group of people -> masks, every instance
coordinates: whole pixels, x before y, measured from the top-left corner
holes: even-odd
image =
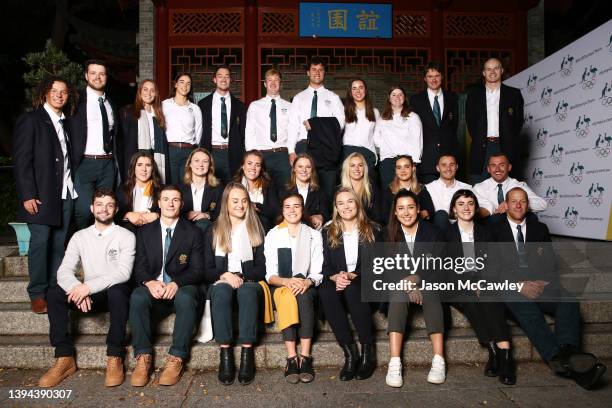
[[[249,385],[255,374],[254,350],[262,324],[275,320],[287,350],[285,377],[289,383],[310,382],[315,378],[312,348],[319,317],[327,320],[346,358],[338,379],[369,379],[377,365],[372,313],[387,313],[390,354],[386,382],[391,387],[403,386],[401,357],[410,304],[421,304],[434,356],[427,381],[440,385],[446,378],[443,307],[448,303],[465,313],[489,357],[484,373],[512,386],[516,378],[505,311],[509,309],[543,358],[560,374],[570,376],[583,387],[591,389],[606,369],[594,355],[580,351],[580,316],[577,302],[538,302],[540,296],[561,287],[553,272],[531,271],[524,243],[550,241],[548,230],[534,215],[547,206],[525,183],[511,177],[523,115],[520,91],[501,84],[502,66],[496,58],[484,62],[484,84],[469,94],[465,118],[473,141],[470,162],[470,185],[457,180],[457,96],[442,89],[442,67],[429,63],[423,76],[428,89],[408,99],[402,87],[391,87],[383,114],[372,106],[364,79],[349,82],[345,102],[324,86],[325,62],[314,57],[306,68],[309,86],[288,102],[280,97],[282,74],[273,68],[265,73],[266,96],[248,107],[230,92],[231,70],[223,65],[213,72],[214,91],[196,104],[191,99],[191,75],[177,74],[171,98],[161,101],[157,85],[151,79],[140,82],[134,104],[117,111],[105,93],[107,69],[103,60],[85,63],[87,88],[78,95],[61,77],[42,81],[34,109],[17,120],[14,136],[14,171],[20,203],[18,217],[31,231],[28,291],[34,313],[48,313],[56,364],[40,378],[39,386],[53,387],[76,371],[75,348],[69,329],[69,310],[110,313],[105,384],[112,387],[123,383],[128,321],[136,363],[130,381],[133,386],[146,386],[153,370],[153,327],[163,317],[175,313],[172,343],[158,382],[162,385],[176,384],[189,357],[192,339],[208,301],[215,341],[219,344],[219,382],[228,385],[236,380],[233,345],[241,345],[238,382]],[[515,266],[523,283],[518,302],[479,302],[479,293],[467,291],[461,301],[447,302],[438,292],[415,287],[428,277],[422,271],[402,278],[416,286],[381,303],[366,302],[362,296],[362,277],[373,272],[361,265],[364,248],[383,242],[398,244],[413,257],[424,256],[442,256],[468,256],[465,243],[512,242],[518,249],[507,262]],[[550,330],[543,313],[555,315],[555,332]],[[349,325],[349,315],[357,332],[359,348]],[[460,279],[476,277],[477,271],[467,271]]]

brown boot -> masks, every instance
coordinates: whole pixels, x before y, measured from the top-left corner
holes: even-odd
[[[152,354],[139,354],[136,358],[136,365],[133,371],[131,378],[131,385],[137,387],[141,387],[146,385],[149,381],[152,364]]]
[[[39,380],[38,386],[47,388],[50,387],[54,387],[60,383],[66,378],[74,374],[77,370],[76,362],[74,357],[60,357],[56,359],[55,365],[48,370]]]
[[[183,367],[183,362],[181,358],[172,355],[168,355],[164,369],[159,378],[158,384],[163,385],[168,385],[166,386],[174,385],[178,382],[181,376],[182,371]]]
[[[113,356],[108,356],[107,361],[105,381],[105,386],[110,387],[118,386],[122,384],[125,378],[123,362],[121,357]]]

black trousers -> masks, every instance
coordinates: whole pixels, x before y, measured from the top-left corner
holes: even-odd
[[[491,342],[511,341],[510,331],[505,316],[505,304],[494,302],[479,302],[475,294],[473,294],[473,301],[457,302],[449,303],[463,314],[464,314],[472,326],[480,343],[485,344]]]
[[[354,342],[348,320],[348,314],[349,312],[354,325],[358,333],[359,341],[364,344],[373,344],[374,340],[373,333],[373,327],[370,304],[367,302],[361,302],[361,280],[358,275],[343,291],[336,291],[335,283],[329,279],[325,279],[319,287],[319,296],[324,310],[325,316],[328,321],[337,340],[342,345],[346,345]],[[343,303],[343,299],[345,301],[348,313]]]
[[[110,325],[106,340],[107,346],[107,356],[116,356],[121,357],[125,356],[126,336],[126,324],[128,319],[129,303],[131,288],[127,283],[113,285],[106,290],[91,295],[92,308],[89,313],[110,312]],[[76,351],[73,338],[69,331],[69,309],[78,310],[73,302],[67,303],[67,294],[59,285],[50,287],[47,293],[48,315],[50,326],[50,341],[55,350],[55,358],[74,356]]]

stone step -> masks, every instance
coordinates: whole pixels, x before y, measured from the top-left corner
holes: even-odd
[[[0,366],[5,367],[40,369],[49,367],[53,360],[53,348],[49,345],[47,336],[1,336],[0,341]],[[484,363],[487,358],[487,351],[480,346],[470,329],[452,329],[445,343],[446,360],[449,364],[458,363]],[[80,368],[101,369],[105,367],[106,356],[105,335],[89,335],[76,337],[77,353],[77,363]],[[583,348],[603,359],[612,357],[612,324],[591,324],[585,326],[583,336]],[[284,368],[286,353],[280,334],[267,334],[256,348],[255,353],[257,368]],[[424,366],[428,365],[433,357],[430,343],[425,330],[413,330],[404,345],[403,364]],[[331,333],[323,333],[313,342],[313,352],[315,367],[340,367],[343,363],[343,355]],[[188,367],[192,369],[216,369],[218,365],[218,347],[213,341],[204,344],[198,343],[192,345],[191,356]],[[540,361],[540,357],[519,329],[514,327],[513,335],[514,356],[517,361]],[[386,335],[379,333],[376,344],[378,366],[384,366],[388,362],[389,354],[388,340]],[[156,367],[160,367],[170,345],[171,336],[159,336],[155,345]],[[133,367],[134,361],[131,348],[128,348],[127,366]],[[239,347],[234,350],[238,359]]]

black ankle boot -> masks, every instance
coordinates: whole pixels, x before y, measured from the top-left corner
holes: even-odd
[[[241,352],[241,356],[240,367],[238,375],[238,381],[243,385],[248,385],[254,380],[255,370],[254,351],[253,347],[242,347]]]
[[[300,380],[300,372],[298,358],[297,356],[285,359],[287,360],[284,376],[286,381],[292,384],[297,384]]]
[[[485,367],[484,374],[489,377],[494,377],[498,376],[498,354],[500,349],[492,342],[488,342],[487,347],[489,356],[488,361]]]
[[[226,348],[220,348],[220,358],[218,374],[218,378],[221,383],[225,385],[229,385],[233,384],[235,377],[235,366],[234,361],[233,348],[228,347]]]
[[[343,350],[345,358],[345,362],[343,367],[339,375],[339,379],[342,381],[348,381],[353,379],[356,373],[359,357],[356,344],[352,343],[353,344],[343,345],[341,346]]]
[[[514,363],[512,355],[511,349],[497,349],[498,355],[498,370],[499,380],[502,384],[507,385],[514,385],[516,382],[516,377]]]
[[[313,381],[315,376],[313,365],[313,358],[310,356],[304,356],[302,355],[300,359],[300,381],[304,383],[308,383]]]
[[[376,367],[376,358],[375,349],[373,344],[361,344],[361,354],[357,371],[355,378],[358,380],[363,380],[369,378],[373,373]]]

